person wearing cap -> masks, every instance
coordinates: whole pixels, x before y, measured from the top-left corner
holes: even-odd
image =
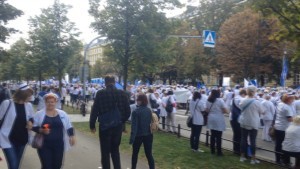
[[[272,140],[270,136],[269,135],[269,130],[272,125],[273,120],[274,118],[275,112],[275,108],[274,104],[269,100],[271,99],[270,95],[265,95],[264,98],[263,102],[262,100],[262,105],[264,109],[264,112],[262,116],[261,117],[263,121],[264,127],[263,125],[262,138],[265,141],[271,142]]]
[[[261,162],[255,158],[256,151],[255,153],[256,145],[256,140],[257,134],[260,124],[260,116],[264,111],[262,106],[260,102],[255,98],[255,94],[257,89],[255,86],[248,86],[246,90],[247,96],[245,99],[240,102],[241,114],[239,118],[239,122],[241,127],[241,150],[240,148],[241,153],[240,162],[244,162],[246,159],[246,155],[248,142],[248,138],[249,136],[250,144],[250,148],[252,155],[250,164],[257,164]]]
[[[42,90],[40,91],[36,97],[37,97],[39,101],[37,107],[37,111],[42,110],[44,107],[45,109],[45,103],[43,99],[43,98],[48,92],[47,93],[48,87],[46,86],[42,86]]]
[[[6,159],[8,167],[8,169],[18,169],[20,165],[20,161],[21,161],[26,144],[29,142],[31,136],[30,131],[32,127],[33,119],[33,115],[34,111],[32,106],[29,102],[33,94],[33,90],[29,88],[28,84],[21,84],[18,88],[13,95],[12,100],[5,100],[0,106],[0,120],[3,120],[2,126],[0,130],[0,145],[2,149]]]
[[[292,124],[287,128],[285,132],[285,136],[284,140],[282,144],[282,149],[285,154],[292,157],[295,157],[295,164],[294,169],[300,169],[300,130],[300,115],[294,116]]]
[[[285,132],[287,128],[288,128],[292,121],[294,114],[293,110],[292,105],[294,101],[294,97],[293,95],[283,94],[283,96],[281,98],[281,102],[278,104],[275,122],[274,126],[275,128],[275,137],[276,135],[275,142],[275,152],[276,163],[285,165],[289,165],[290,163],[290,159],[288,155],[284,154],[282,154],[282,143],[284,140],[285,136]]]
[[[63,157],[64,155],[64,151],[70,150],[68,149],[75,144],[75,139],[74,130],[71,123],[67,113],[62,110],[56,109],[56,106],[58,99],[57,95],[53,93],[47,93],[44,97],[46,107],[35,114],[34,118],[34,122],[32,130],[37,133],[43,134],[44,138],[42,147],[37,150],[40,161],[43,169],[60,169],[62,166]]]

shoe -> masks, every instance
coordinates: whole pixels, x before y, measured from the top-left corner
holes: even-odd
[[[200,149],[196,150],[192,150],[195,152],[204,153],[204,151]]]
[[[261,162],[259,160],[253,159],[255,160],[251,160],[250,164],[259,164]]]
[[[240,157],[240,162],[243,162],[247,160],[245,157]]]

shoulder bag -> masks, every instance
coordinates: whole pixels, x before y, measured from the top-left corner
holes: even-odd
[[[158,130],[159,128],[159,121],[157,116],[156,113],[155,113],[151,111],[150,114],[151,112],[151,118],[150,129],[151,133],[152,133]]]
[[[192,116],[188,116],[187,121],[186,120],[187,127],[191,128],[193,124],[193,116],[191,115]],[[195,106],[194,111],[195,111],[198,104],[200,100],[198,100]]]
[[[204,124],[202,125],[206,126],[208,121],[208,115],[214,103],[212,103],[209,110],[207,112],[206,110],[201,112],[203,116]]]
[[[271,127],[269,129],[268,134],[274,142],[275,138],[276,139],[275,129],[275,125],[274,127],[275,123],[276,117],[278,109],[277,110],[277,106],[276,105],[276,110],[274,115],[274,119],[273,119]]]
[[[4,122],[6,116],[11,105],[11,102],[13,101],[9,100],[9,104],[2,119],[0,121],[0,130]]]

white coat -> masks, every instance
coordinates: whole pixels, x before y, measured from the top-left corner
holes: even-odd
[[[67,114],[67,113],[62,110],[56,109],[56,111],[58,112],[58,116],[59,115],[64,127],[64,145],[65,151],[69,150],[71,147],[69,141],[69,137],[67,133],[67,130],[73,127]],[[33,127],[40,127],[42,124],[45,118],[46,114],[46,110],[44,109],[42,110],[37,112],[34,117],[34,122]]]
[[[10,108],[9,108],[3,123],[1,128],[0,131],[0,146],[3,148],[11,148],[11,144],[9,138],[10,133],[14,124],[15,118],[16,120],[16,111],[14,102],[11,100],[10,100],[6,100],[2,102],[0,106],[0,119],[2,120],[7,109],[9,105],[9,102],[11,101],[11,103]],[[33,118],[33,113],[34,111],[32,106],[31,103],[26,103],[24,104],[25,106],[26,120],[29,121],[29,119]],[[28,132],[28,143],[29,143],[32,137],[31,133],[33,132],[29,131]]]

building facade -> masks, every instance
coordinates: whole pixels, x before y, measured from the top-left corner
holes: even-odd
[[[101,39],[99,39],[96,43],[91,45],[88,50],[87,53],[87,60],[90,66],[94,66],[97,60],[103,61],[104,55],[104,46],[106,45],[106,41]]]

